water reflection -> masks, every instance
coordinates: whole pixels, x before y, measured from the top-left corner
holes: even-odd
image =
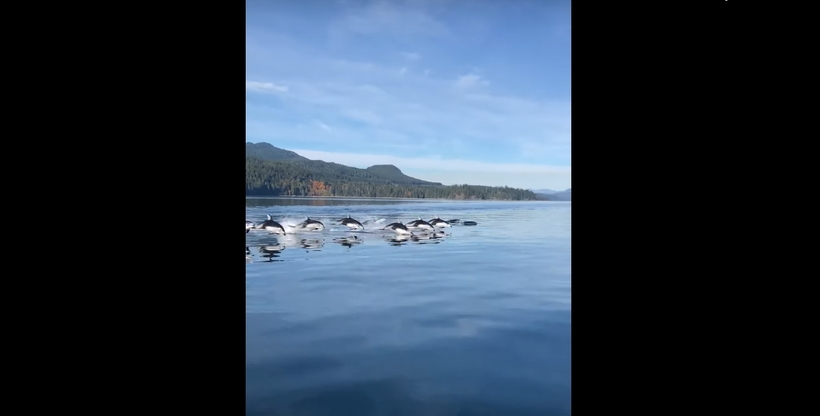
[[[256,263],[246,265],[246,416],[318,414],[491,415],[570,415],[570,329],[571,283],[569,206],[562,208],[539,202],[514,204],[498,202],[495,209],[491,203],[448,203],[429,209],[424,205],[382,206],[248,208],[247,220],[262,221],[266,214],[298,224],[308,216],[323,221],[327,229],[315,232],[296,230],[286,236],[270,235],[263,230],[251,230],[245,238]],[[429,222],[438,214],[444,219],[461,219],[439,233],[401,236],[382,227],[398,220],[406,224],[420,216]],[[283,245],[272,265],[259,255],[260,245]],[[323,250],[306,252],[301,240],[324,238]],[[364,231],[335,223],[349,215],[362,223]],[[463,225],[463,221],[476,221],[477,226]],[[397,264],[404,268],[390,275]],[[498,258],[508,261],[501,268]]]
[[[397,246],[411,243],[422,244],[439,244],[443,239],[450,235],[438,230],[437,232],[421,233],[414,232],[413,235],[399,234],[387,234],[382,237],[392,246]]]
[[[257,241],[250,245],[257,246],[262,256],[271,261],[278,259],[286,248],[299,248],[309,251],[321,252],[328,238],[334,243],[345,247],[349,250],[354,246],[361,245],[365,240],[365,235],[372,235],[378,239],[385,241],[392,246],[411,244],[438,244],[452,234],[440,230],[424,232],[414,231],[412,235],[395,233],[391,230],[379,230],[375,231],[350,231],[339,237],[326,237],[327,232],[310,232],[317,235],[309,238],[298,235],[291,234],[284,236],[278,235],[274,236],[266,233],[254,236],[251,233],[251,238]],[[246,259],[251,259],[253,255],[246,246]]]
[[[391,246],[397,246],[404,245],[410,240],[410,236],[408,235],[386,235],[385,238]]]
[[[333,241],[334,242],[350,249],[355,245],[362,244],[363,240],[354,234],[353,236],[348,236],[344,237],[334,238]]]
[[[283,261],[278,259],[280,256],[282,251],[284,251],[286,247],[284,245],[276,243],[277,244],[264,244],[259,246],[259,251],[262,255],[263,258],[267,258],[269,262],[270,261]]]
[[[324,237],[318,238],[301,239],[300,243],[301,247],[309,250],[320,251],[324,244]]]
[[[445,236],[443,232],[437,233],[423,234],[413,235],[411,238],[412,241],[421,244],[436,244],[440,243]]]

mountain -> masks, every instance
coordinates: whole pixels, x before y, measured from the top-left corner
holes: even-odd
[[[554,194],[557,192],[549,189],[541,189],[535,190],[537,189],[531,189],[534,193],[541,194],[549,195]]]
[[[307,161],[308,159],[294,152],[278,148],[268,143],[261,142],[255,144],[250,142],[246,142],[246,156],[252,156],[264,160],[278,161],[287,160],[303,160]]]
[[[289,160],[312,161],[294,152],[276,147],[268,143],[261,142],[257,143],[246,142],[246,156],[250,156],[269,161],[285,161]],[[408,176],[402,173],[400,169],[393,165],[375,165],[365,169],[377,176],[381,177],[393,182],[420,185],[442,185],[442,183],[425,181]],[[315,161],[320,162],[327,163],[322,161]]]
[[[571,201],[571,188],[568,189],[564,191],[557,192],[551,196],[558,198],[557,199],[557,200],[562,201]]]
[[[376,165],[368,167],[366,170],[374,174],[389,180],[393,182],[418,185],[442,185],[442,183],[425,181],[410,177],[402,173],[400,169],[391,164],[386,165]]]
[[[321,196],[380,197],[409,198],[508,200],[537,200],[536,194],[528,190],[506,187],[494,187],[475,185],[459,185],[445,186],[439,183],[424,181],[404,175],[398,167],[391,165],[375,165],[365,169],[361,169],[330,162],[308,159],[291,151],[274,147],[266,143],[246,143],[246,195]]]
[[[536,195],[539,200],[558,201],[571,201],[571,188],[566,189],[568,190],[562,191],[553,191],[546,189],[533,191]],[[548,191],[552,193],[542,192],[544,191]]]

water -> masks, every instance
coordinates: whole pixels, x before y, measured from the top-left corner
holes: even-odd
[[[269,214],[277,221],[296,224],[309,216],[325,223],[325,231],[306,231],[282,237],[255,230],[246,234],[251,255],[246,257],[246,415],[570,415],[570,291],[570,252],[571,202],[513,202],[275,198],[247,199],[246,219],[259,223]],[[396,233],[376,230],[393,221],[429,220],[437,214],[440,218],[477,221],[477,226],[452,225],[441,238],[396,241]],[[370,220],[364,232],[351,232],[333,222],[349,215],[360,221]],[[335,238],[357,236],[346,243]],[[278,250],[260,251],[260,245]]]

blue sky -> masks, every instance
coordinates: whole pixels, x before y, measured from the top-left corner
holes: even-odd
[[[246,67],[246,142],[266,142],[311,158],[363,168],[376,164],[392,163],[410,176],[438,182],[562,190],[570,187],[571,118],[570,87],[570,0],[301,0],[247,0]]]

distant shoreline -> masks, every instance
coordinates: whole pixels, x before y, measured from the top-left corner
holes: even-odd
[[[246,199],[251,198],[277,198],[300,199],[380,199],[391,200],[414,201],[419,201],[432,200],[441,201],[492,202],[571,202],[569,201],[530,200],[495,199],[473,199],[429,198],[412,198],[390,197],[371,197],[349,196],[296,196],[278,195],[274,196],[268,195],[246,195]]]

